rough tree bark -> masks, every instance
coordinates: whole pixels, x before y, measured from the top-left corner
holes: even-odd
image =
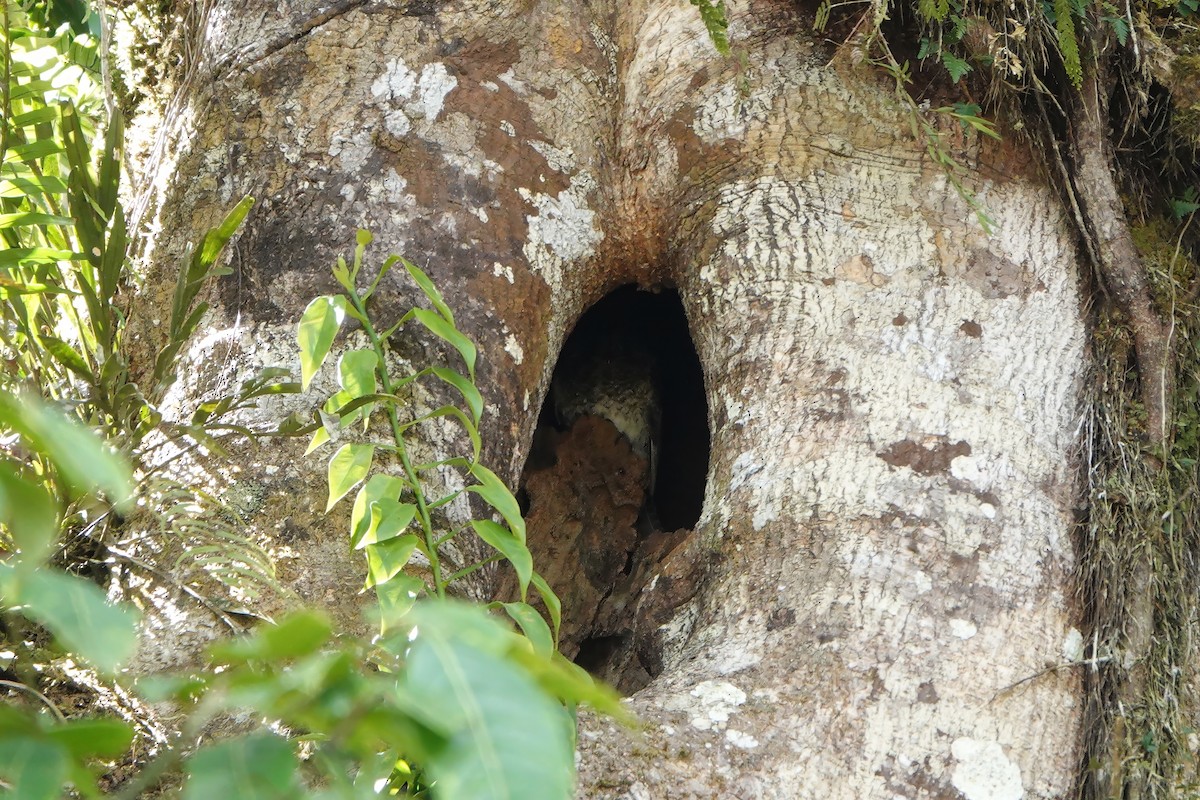
[[[717,55],[687,0],[408,1],[221,0],[202,18],[195,70],[169,126],[154,198],[141,224],[162,231],[152,255],[144,307],[167,308],[175,252],[244,193],[258,198],[205,333],[191,351],[186,395],[193,398],[264,364],[293,364],[292,327],[309,298],[332,289],[327,267],[360,225],[428,270],[481,348],[488,462],[516,485],[560,346],[583,310],[622,283],[678,288],[704,371],[712,452],[702,516],[684,551],[704,577],[659,630],[663,671],[630,701],[649,729],[638,739],[591,720],[582,731],[581,797],[1051,798],[1067,794],[1079,764],[1080,683],[1076,667],[1053,668],[1079,657],[1071,529],[1077,491],[1072,464],[1086,351],[1079,268],[1064,210],[1019,146],[958,139],[975,191],[999,225],[989,237],[924,151],[877,77],[814,36],[796,4],[782,0],[731,1],[733,59]],[[283,577],[302,594],[355,625],[361,579],[339,520],[322,518],[322,461],[301,459],[299,446],[274,444],[246,454],[238,476],[213,476],[275,547]],[[183,657],[213,627],[196,615],[189,627],[148,647],[147,665]],[[398,281],[388,288],[400,308],[413,293]],[[138,342],[150,354],[158,341],[148,325]],[[433,434],[426,443],[436,453],[454,445]]]

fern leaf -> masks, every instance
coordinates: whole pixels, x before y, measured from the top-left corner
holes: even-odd
[[[1063,61],[1064,68],[1073,85],[1078,89],[1082,84],[1082,68],[1073,15],[1073,7],[1072,0],[1054,0],[1053,4],[1056,20],[1056,30],[1060,54]]]
[[[723,55],[729,55],[730,51],[727,32],[728,26],[724,0],[690,0],[691,4],[697,8],[711,40],[718,51]]]

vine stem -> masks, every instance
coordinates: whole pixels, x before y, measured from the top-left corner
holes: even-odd
[[[441,568],[436,539],[428,506],[417,472],[413,466],[405,444],[397,415],[394,407],[389,403],[386,411],[405,477],[415,497],[417,511],[425,541],[426,554],[430,561],[435,591],[439,599],[445,599],[445,589],[441,577]],[[381,387],[386,394],[393,394],[392,385],[386,366],[386,346],[370,319],[363,301],[356,289],[349,289],[348,294],[361,319],[363,326],[377,358],[376,372],[379,377]]]

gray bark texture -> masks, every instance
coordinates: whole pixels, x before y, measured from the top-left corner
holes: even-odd
[[[583,311],[623,283],[678,288],[704,372],[712,450],[702,516],[679,555],[700,578],[657,618],[662,672],[628,701],[647,727],[635,735],[587,718],[580,733],[580,798],[1049,798],[1067,795],[1078,767],[1081,705],[1079,610],[1071,585],[1078,407],[1087,354],[1080,271],[1065,214],[1028,152],[947,129],[976,194],[999,226],[989,237],[924,149],[878,75],[812,34],[810,18],[785,0],[730,1],[732,57],[719,56],[687,0],[363,0],[334,6],[320,0],[218,0],[197,30],[197,60],[168,124],[142,227],[161,232],[150,254],[143,319],[166,315],[178,250],[246,193],[258,200],[215,295],[209,324],[188,354],[179,407],[267,365],[297,365],[293,327],[310,298],[335,291],[328,265],[351,247],[357,226],[374,232],[376,258],[399,252],[427,269],[480,349],[486,462],[516,487],[560,348]],[[324,516],[324,459],[275,441],[244,453],[237,474],[196,473],[238,506],[279,560],[281,579],[352,628],[360,625],[362,569],[347,544],[345,516]],[[182,623],[161,597],[143,649],[143,669],[186,660],[218,628],[195,611]],[[416,298],[398,276],[384,288],[401,311]],[[434,430],[424,440],[430,455],[451,452],[457,441]],[[317,402],[293,398],[263,408],[264,420]],[[420,340],[399,355],[418,364],[437,348]],[[160,344],[149,323],[136,341],[148,358]],[[333,387],[332,365],[316,381]]]

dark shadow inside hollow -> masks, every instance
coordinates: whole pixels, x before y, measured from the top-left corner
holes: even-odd
[[[670,289],[649,293],[628,285],[609,294],[584,314],[564,344],[539,421],[517,495],[527,516],[528,540],[537,568],[563,600],[563,622],[559,646],[564,654],[627,694],[642,687],[662,669],[658,627],[695,592],[688,537],[702,513],[709,456],[708,416],[701,365],[691,339],[680,296]]]

